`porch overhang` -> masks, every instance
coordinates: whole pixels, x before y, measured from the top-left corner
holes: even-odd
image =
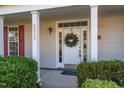
[[[66,7],[70,5],[4,5],[2,6],[1,4],[0,9],[0,15],[12,14],[15,13],[28,12],[36,10],[40,10],[49,9],[61,7]]]
[[[89,17],[90,15],[90,9],[89,5],[85,5],[81,6],[80,4],[80,6],[76,5],[72,6],[63,6],[63,7],[61,6],[52,8],[36,9],[35,11],[38,11],[40,13],[40,17],[43,19],[53,19],[58,17],[58,15],[60,19],[61,18],[65,16],[69,16],[68,17],[73,15],[74,16],[76,17],[78,15],[83,17],[87,17],[85,16]],[[17,20],[26,20],[24,19],[29,20],[31,20],[31,16],[30,12],[32,11],[24,11],[26,12],[21,12],[11,13],[5,14],[3,15],[5,19],[5,22]],[[32,10],[33,12],[34,10],[34,9]],[[25,10],[24,8],[23,10]]]

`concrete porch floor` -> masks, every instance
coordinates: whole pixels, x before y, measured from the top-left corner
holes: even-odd
[[[49,70],[41,69],[41,78],[43,82],[43,86],[41,87],[46,88],[76,88],[77,86],[77,80],[76,76],[68,75],[61,75],[61,72],[63,71],[57,70]]]

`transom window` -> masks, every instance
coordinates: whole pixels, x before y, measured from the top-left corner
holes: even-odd
[[[14,26],[10,27],[9,26],[8,39],[9,39],[8,42],[9,47],[8,48],[9,51],[8,54],[14,56],[20,54],[18,53],[19,49],[19,36],[18,27]]]
[[[59,23],[58,26],[59,28],[70,27],[74,27],[85,26],[89,25],[87,23],[87,21],[78,21],[76,22],[69,22]]]

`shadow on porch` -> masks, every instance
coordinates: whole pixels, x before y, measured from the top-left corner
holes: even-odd
[[[66,75],[61,73],[66,69],[47,69],[41,68],[41,78],[43,82],[43,86],[41,87],[46,88],[76,88],[77,86],[77,80],[76,75]],[[66,70],[67,72],[67,69]]]

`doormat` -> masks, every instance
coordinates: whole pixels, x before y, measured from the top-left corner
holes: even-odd
[[[75,76],[76,75],[76,71],[64,71],[60,74],[65,75],[74,75]]]

